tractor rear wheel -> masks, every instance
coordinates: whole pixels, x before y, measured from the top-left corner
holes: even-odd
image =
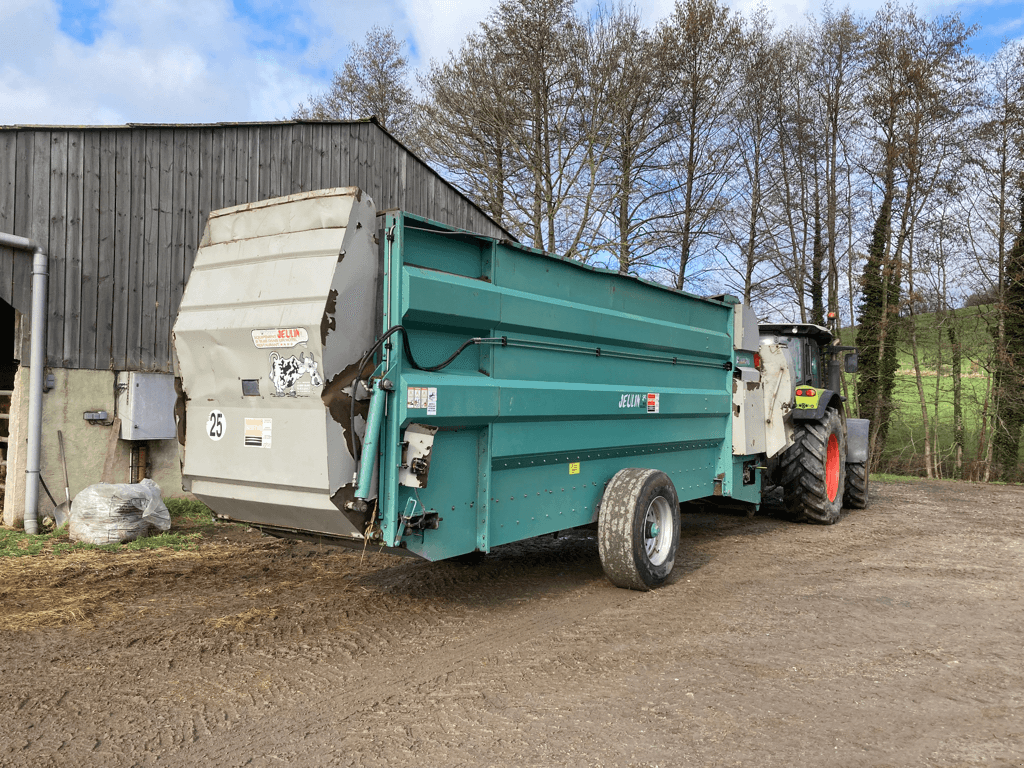
[[[830,525],[839,521],[846,481],[846,469],[845,465],[846,445],[840,414],[830,407],[821,421],[802,421],[795,424],[794,443],[781,457],[781,482],[786,510],[795,518],[818,524]]]
[[[664,582],[672,571],[680,536],[680,514],[677,492],[670,478],[663,472],[651,469],[628,468],[621,470],[608,482],[601,500],[598,523],[598,541],[601,564],[609,580],[618,587],[646,591]]]
[[[844,506],[851,509],[864,509],[868,507],[869,485],[869,472],[867,463],[846,463],[846,481],[844,499]]]

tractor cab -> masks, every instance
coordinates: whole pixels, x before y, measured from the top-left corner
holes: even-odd
[[[847,373],[854,373],[857,369],[856,347],[838,346],[836,336],[828,328],[814,324],[760,324],[759,329],[761,344],[778,344],[786,349],[793,376],[797,410],[807,410],[809,406],[816,410],[822,394],[830,395],[822,405],[839,406],[842,383],[839,357],[843,357],[843,367]],[[811,407],[807,398],[813,398],[815,404]]]

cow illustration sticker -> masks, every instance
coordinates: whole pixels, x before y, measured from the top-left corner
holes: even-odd
[[[226,431],[226,421],[223,412],[216,410],[211,410],[206,426],[206,433],[213,441],[218,441],[223,438]]]
[[[275,390],[272,396],[278,397],[289,396],[293,397],[302,396],[309,396],[311,387],[323,387],[323,380],[319,373],[317,360],[310,354],[303,353],[301,357],[293,356],[283,358],[278,352],[272,352],[269,359],[271,367],[270,378]],[[308,375],[308,381],[303,380]]]

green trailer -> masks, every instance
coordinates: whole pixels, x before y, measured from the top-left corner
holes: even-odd
[[[791,443],[784,417],[792,384],[783,354],[775,347],[761,348],[754,314],[730,296],[706,298],[446,226],[399,211],[379,214],[361,191],[350,188],[309,193],[213,212],[174,329],[185,486],[218,514],[284,536],[312,537],[441,560],[579,526],[597,525],[600,560],[613,583],[646,590],[669,576],[679,539],[679,503],[712,496],[755,507],[760,503],[765,462]]]

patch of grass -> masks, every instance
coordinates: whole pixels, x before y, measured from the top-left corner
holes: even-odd
[[[170,549],[174,551],[189,551],[197,549],[203,533],[198,532],[187,533],[181,532],[169,531],[143,538],[121,545],[115,545],[127,551],[136,551],[162,549]]]
[[[902,482],[919,481],[925,479],[918,476],[891,474],[878,472],[872,472],[870,478],[872,482]]]
[[[927,478],[917,475],[911,475],[895,474],[879,472],[873,472],[871,475],[871,481],[888,482],[912,482],[923,481]],[[934,481],[951,482],[957,482],[954,478],[935,478]]]
[[[182,498],[165,499],[165,503],[169,510],[172,518],[172,523],[185,524],[192,526],[205,526],[214,524],[214,518],[210,509],[200,501]]]
[[[47,555],[60,556],[79,551],[104,552],[128,552],[168,550],[177,552],[197,550],[204,533],[216,524],[210,509],[196,500],[174,498],[165,500],[171,515],[173,529],[123,544],[117,543],[94,545],[70,540],[67,524],[53,531],[34,536],[28,535],[21,529],[0,528],[0,558]]]
[[[52,548],[54,544],[62,538],[67,539],[68,530],[66,524],[60,528],[54,531],[35,536],[28,535],[22,530],[7,528],[0,528],[0,557],[16,557],[37,555]]]
[[[54,542],[48,553],[58,556],[72,552],[86,551],[101,552],[170,550],[175,551],[192,551],[198,549],[202,536],[200,532],[187,533],[176,531],[169,531],[124,543],[113,543],[101,545],[95,545],[82,542],[72,542],[68,540]]]

